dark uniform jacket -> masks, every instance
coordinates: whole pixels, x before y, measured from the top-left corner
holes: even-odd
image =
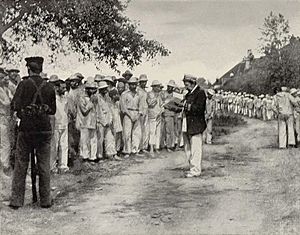
[[[54,115],[56,111],[56,100],[55,91],[53,85],[49,83],[47,83],[42,87],[41,91],[41,95],[43,99],[43,104],[48,105],[49,109],[46,114],[48,114],[38,118],[30,117],[25,117],[21,115],[21,110],[30,105],[36,92],[36,88],[32,82],[28,79],[23,79],[18,86],[14,97],[13,108],[17,112],[17,116],[21,119],[19,130],[26,132],[38,132],[51,131],[51,126],[50,119],[49,115]],[[35,81],[38,87],[44,80],[39,76],[31,76],[30,78]],[[37,105],[41,104],[41,101],[38,95],[36,102]]]
[[[206,106],[206,97],[205,92],[198,87],[192,92],[190,91],[185,95],[186,104],[184,109],[186,117],[187,123],[187,133],[190,135],[194,135],[198,134],[203,133],[206,128],[205,114]]]

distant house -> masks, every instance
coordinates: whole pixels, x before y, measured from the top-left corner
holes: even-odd
[[[243,60],[228,71],[222,76],[221,76],[219,80],[221,86],[225,84],[227,79],[231,78],[238,77],[250,69],[251,69],[251,65],[258,59],[255,59],[253,54],[252,53],[251,49],[250,48],[247,52],[247,55]]]
[[[242,75],[251,74],[248,78],[252,76],[255,81],[255,78],[259,78],[260,76],[264,77],[266,77],[261,75],[266,71],[266,67],[267,65],[269,60],[267,56],[262,56],[259,58],[254,58],[253,54],[250,54],[248,49],[248,55],[244,59],[229,70],[222,76],[218,79],[214,85],[219,85],[224,86],[228,85],[230,80],[230,88],[234,83],[238,84],[238,82],[234,82],[234,80],[242,77],[246,77]],[[291,57],[298,58],[300,57],[300,38],[292,36],[290,39],[290,43],[280,49],[280,52],[289,51]]]

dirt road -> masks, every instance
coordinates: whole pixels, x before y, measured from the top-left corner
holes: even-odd
[[[50,210],[36,210],[35,215],[26,218],[18,217],[19,210],[6,212],[2,225],[6,227],[4,231],[9,234],[10,229],[17,226],[20,230],[13,229],[13,233],[32,234],[254,234],[300,234],[300,195],[299,191],[300,185],[300,153],[300,149],[276,150],[276,123],[253,120],[247,120],[247,125],[238,128],[233,132],[216,140],[215,145],[205,146],[204,151],[205,155],[203,163],[204,172],[202,177],[190,179],[183,178],[183,171],[187,166],[183,152],[178,152],[171,154],[164,153],[157,159],[143,159],[143,163],[134,165],[119,175],[105,180],[100,179],[96,186],[82,195],[69,194],[64,200],[69,201],[67,206],[55,206]]]

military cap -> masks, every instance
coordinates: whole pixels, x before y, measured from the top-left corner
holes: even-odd
[[[148,81],[147,75],[145,74],[141,74],[139,78],[139,82],[144,81]]]
[[[285,86],[282,86],[281,89],[281,91],[287,91],[289,89]]]
[[[151,87],[156,86],[161,86],[162,85],[158,80],[154,80],[151,85]]]
[[[49,79],[49,82],[55,82],[59,81],[59,79],[57,75],[51,75]]]
[[[43,57],[27,57],[26,59],[25,57],[26,65],[26,66],[32,69],[37,70],[42,70],[43,63],[44,61]]]
[[[87,81],[85,85],[85,88],[92,88],[97,89],[98,87],[96,83],[94,82]]]
[[[177,87],[175,81],[174,80],[170,80],[167,85],[167,86],[174,87],[174,88]]]
[[[108,87],[107,83],[104,81],[100,81],[98,85],[98,89],[103,89]]]
[[[129,77],[131,78],[133,75],[129,70],[127,70],[121,75],[124,77],[128,76]]]
[[[138,81],[138,78],[134,77],[132,77],[126,82],[130,84],[131,83],[132,84],[136,83],[137,85]]]
[[[187,81],[194,82],[195,83],[197,79],[195,76],[189,74],[185,74],[183,80],[183,81]]]

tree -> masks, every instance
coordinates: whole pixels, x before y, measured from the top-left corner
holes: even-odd
[[[289,31],[289,24],[288,20],[286,20],[282,14],[275,15],[272,11],[264,20],[263,26],[260,29],[262,35],[259,39],[260,43],[261,41],[260,50],[261,52],[267,55],[271,53],[272,51],[281,49],[284,46],[288,43],[290,38]]]
[[[152,59],[158,55],[163,56],[168,56],[171,52],[157,41],[145,39],[144,34],[138,30],[138,24],[130,20],[124,13],[128,3],[121,0],[13,0],[1,0],[0,7],[0,39],[3,53],[2,56],[5,61],[10,61],[14,59],[20,60],[25,47],[29,44],[23,43],[29,41],[34,45],[44,43],[51,49],[50,57],[54,61],[58,53],[68,54],[71,51],[78,53],[83,61],[94,61],[97,66],[102,62],[107,63],[112,69],[116,70],[120,64],[126,65],[131,68],[141,63],[143,58],[147,60]]]
[[[270,83],[268,84],[272,87],[280,86],[284,85],[290,87],[300,87],[300,40],[295,38],[296,37],[291,37],[290,43],[286,46],[281,49],[279,53],[272,53],[268,58],[267,70]]]

